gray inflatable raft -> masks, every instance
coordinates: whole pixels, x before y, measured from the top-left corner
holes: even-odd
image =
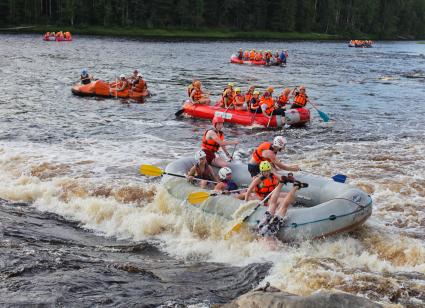
[[[301,189],[297,193],[296,203],[288,209],[286,222],[277,235],[279,239],[286,242],[291,241],[298,241],[328,236],[352,230],[365,222],[372,214],[372,199],[365,192],[354,186],[336,182],[327,178],[309,175],[300,175],[296,174],[295,179],[307,183],[310,187]],[[220,216],[224,219],[236,222],[250,212],[255,205],[254,201],[251,207],[247,208],[244,202],[229,195],[220,195],[209,198],[197,207],[210,214]],[[199,187],[189,184],[185,179],[172,176],[164,176],[163,184],[169,194],[183,202],[191,192],[202,191]],[[247,187],[252,180],[246,165],[239,163],[230,164],[233,179],[239,186]],[[165,169],[166,173],[185,174],[194,165],[194,158],[181,158],[169,164]],[[245,222],[248,227],[255,230],[258,223],[264,214],[266,207],[262,206]],[[283,191],[288,191],[292,184],[283,186]]]

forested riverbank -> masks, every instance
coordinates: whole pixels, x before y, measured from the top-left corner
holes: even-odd
[[[390,1],[378,0],[359,0],[353,1],[325,0],[321,1],[315,0],[267,0],[259,2],[248,0],[244,1],[238,0],[225,1],[221,0],[157,0],[142,2],[131,0],[95,0],[91,1],[71,0],[18,0],[14,1],[0,0],[0,24],[2,28],[26,25],[39,25],[35,29],[52,29],[46,25],[59,26],[81,34],[139,36],[156,37],[184,37],[278,39],[324,39],[347,38],[395,39],[404,38],[412,39],[425,38],[425,0]]]

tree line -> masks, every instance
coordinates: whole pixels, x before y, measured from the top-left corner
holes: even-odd
[[[0,25],[55,25],[79,27],[87,26],[122,27],[130,26],[148,28],[161,28],[202,30],[213,29],[248,31],[308,32],[349,35],[369,34],[379,38],[395,38],[399,36],[425,38],[425,0],[260,0],[111,0],[0,0]]]

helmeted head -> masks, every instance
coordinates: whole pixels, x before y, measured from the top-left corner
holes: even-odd
[[[241,93],[241,89],[239,88],[235,88],[235,93]]]
[[[280,150],[284,148],[286,144],[286,138],[282,136],[276,136],[273,141],[273,144],[272,144],[274,148],[276,148]]]
[[[234,87],[234,83],[232,82],[230,82],[226,85],[229,87]]]
[[[248,91],[254,91],[256,87],[253,85],[249,87]]]
[[[254,90],[253,95],[259,97],[257,96],[261,93],[259,91],[255,91]]]
[[[272,167],[270,163],[271,162],[266,161],[262,161],[259,166],[260,172],[267,172],[271,171]]]
[[[243,51],[242,47],[241,49],[240,47],[239,51]]]
[[[270,92],[266,91],[265,93],[264,91],[264,97],[270,97]]]
[[[202,160],[206,158],[206,153],[202,150],[198,150],[200,151],[196,152],[194,157],[197,163],[199,164]]]
[[[282,92],[282,94],[286,95],[290,93],[292,91],[288,88],[285,88]]]
[[[224,124],[224,120],[223,117],[219,116],[214,116],[213,121],[212,119],[212,124],[215,128],[217,125],[218,124]]]
[[[274,88],[270,86],[265,90],[270,93],[270,94],[274,92]]]
[[[201,82],[198,80],[196,80],[193,84],[193,86],[199,89],[201,88]]]
[[[139,72],[136,68],[133,72],[133,74],[137,76]]]
[[[300,93],[301,91],[305,92],[306,89],[305,86],[301,85],[299,88]]]
[[[85,76],[89,73],[88,72],[87,68],[83,68],[81,72],[81,75]]]
[[[118,77],[121,79],[125,79],[125,76],[126,75],[122,74]]]
[[[231,176],[232,172],[232,170],[228,167],[225,167],[221,168],[218,172],[219,177],[221,180],[225,180],[228,176]]]
[[[141,79],[142,78],[144,77],[139,73],[138,72],[137,77]]]

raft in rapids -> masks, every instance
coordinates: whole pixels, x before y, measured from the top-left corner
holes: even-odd
[[[361,225],[372,215],[372,198],[360,189],[352,185],[336,182],[331,179],[309,175],[296,175],[296,180],[310,184],[308,188],[304,188],[298,191],[295,205],[288,209],[286,222],[277,235],[278,239],[285,242],[298,241],[324,237],[350,231]],[[233,216],[245,202],[228,195],[221,195],[208,198],[204,203],[195,206],[206,213],[221,217],[231,225],[238,221],[250,211],[251,207],[234,217]],[[163,185],[170,195],[182,202],[186,199],[190,193],[203,190],[198,187],[188,183],[186,179],[165,175],[162,181]],[[233,163],[229,165],[232,170],[232,178],[239,186],[244,187],[250,184],[251,178],[246,165],[239,163]],[[164,172],[178,174],[186,174],[195,162],[193,158],[181,158],[171,163],[166,168]],[[245,222],[249,229],[255,231],[257,225],[268,207],[262,206]],[[291,188],[292,184],[283,186],[283,191],[287,191]]]
[[[306,108],[301,108],[286,110],[285,113],[284,119],[281,118],[284,116],[277,115],[273,116],[270,120],[262,114],[257,114],[246,111],[240,111],[228,109],[217,106],[198,104],[193,104],[186,100],[182,108],[183,113],[194,118],[207,119],[212,119],[216,116],[221,116],[226,122],[236,124],[248,126],[257,125],[274,128],[282,127],[286,124],[296,126],[301,126],[310,121],[310,111]]]

